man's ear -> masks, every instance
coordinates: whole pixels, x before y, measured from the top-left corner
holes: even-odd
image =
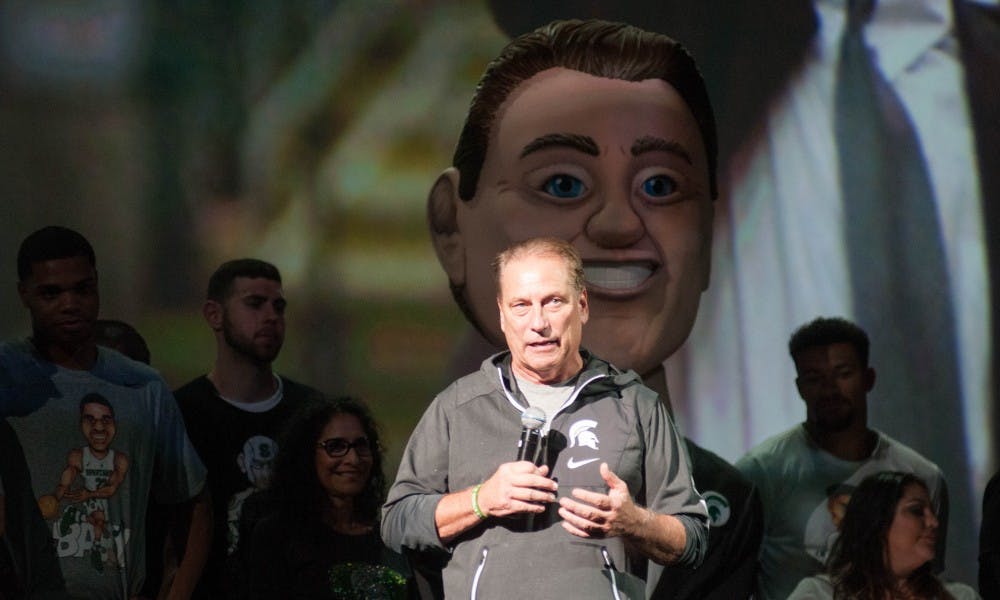
[[[202,312],[205,319],[213,331],[219,331],[222,329],[223,315],[223,307],[219,302],[212,300],[206,300],[202,308]]]
[[[457,214],[458,203],[463,202],[458,194],[459,172],[453,167],[448,167],[437,179],[431,189],[427,201],[428,222],[433,244],[438,260],[453,286],[464,286],[466,277],[466,255],[463,237],[458,225]]]

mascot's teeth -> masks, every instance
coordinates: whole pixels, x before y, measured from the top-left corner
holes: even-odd
[[[640,263],[629,264],[621,263],[619,264],[608,264],[588,265],[584,267],[585,277],[587,283],[597,287],[614,290],[636,288],[652,275],[653,270],[648,264]]]

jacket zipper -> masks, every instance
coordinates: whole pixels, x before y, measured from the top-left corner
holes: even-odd
[[[476,600],[478,593],[478,586],[481,575],[484,568],[488,552],[488,547],[484,546],[481,551],[481,558],[475,571],[471,588],[471,594],[470,596],[471,600]]]
[[[617,575],[618,572],[611,558],[606,546],[601,546],[601,553],[605,566],[608,570],[610,579],[612,596],[614,600],[622,600],[618,590]],[[470,600],[476,600],[478,595],[478,587],[481,576],[484,569],[488,553],[488,547],[484,546],[481,550],[481,558],[474,573],[471,589]]]
[[[612,597],[616,600],[621,600],[620,593],[619,595],[616,573],[618,572],[610,556],[606,546],[601,546],[601,552],[605,566],[608,569],[610,578]]]

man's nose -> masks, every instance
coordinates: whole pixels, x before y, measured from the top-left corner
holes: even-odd
[[[539,306],[532,310],[531,315],[530,327],[533,331],[542,332],[548,329],[548,320],[543,307]]]
[[[639,241],[645,233],[645,228],[641,218],[632,205],[632,198],[629,192],[616,191],[604,195],[598,209],[588,220],[585,230],[588,238],[598,246],[604,248],[618,248],[631,246]]]
[[[839,392],[835,376],[829,375],[831,376],[824,376],[820,379],[819,388],[820,392],[825,396],[833,395]]]
[[[264,314],[265,319],[269,321],[276,321],[283,315],[273,304],[269,303],[265,303],[263,308]]]
[[[61,293],[59,297],[59,310],[66,312],[74,312],[78,310],[80,306],[80,300],[77,294],[73,290],[68,290]]]

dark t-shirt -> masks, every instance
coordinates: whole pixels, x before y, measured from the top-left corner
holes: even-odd
[[[651,598],[655,600],[741,600],[749,597],[754,588],[758,555],[763,533],[763,514],[760,498],[755,486],[732,465],[713,453],[696,445],[690,439],[684,438],[692,464],[692,476],[696,486],[708,505],[710,518],[709,545],[704,562],[696,571],[678,566],[666,567]]]
[[[243,505],[248,497],[269,485],[272,465],[278,449],[276,441],[281,430],[293,415],[321,395],[317,390],[282,377],[283,396],[273,407],[261,412],[250,412],[223,400],[210,380],[202,375],[177,390],[175,395],[193,445],[208,469],[208,486],[212,501],[214,521],[213,542],[202,580],[202,589],[212,597],[232,597],[241,595],[232,591],[226,576],[227,571],[239,570],[226,565],[238,554],[240,519]]]
[[[398,570],[403,558],[384,548],[376,527],[362,535],[349,535],[337,532],[325,525],[319,523],[313,527],[303,527],[280,513],[274,513],[261,521],[254,531],[249,553],[251,599],[283,598],[296,599],[331,599],[336,597],[331,591],[330,574],[332,566],[344,563],[363,563],[371,565],[383,565]]]

